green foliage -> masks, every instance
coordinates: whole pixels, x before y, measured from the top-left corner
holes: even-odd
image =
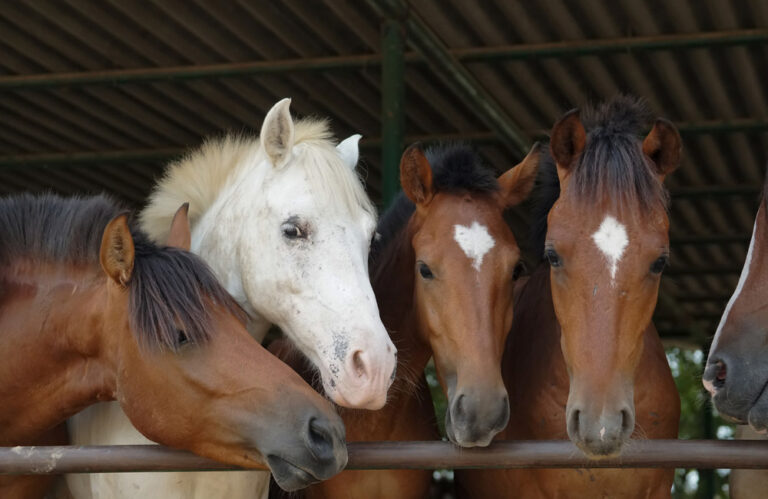
[[[426,368],[425,372],[431,395],[437,421],[441,436],[445,438],[445,414],[447,410],[447,399],[440,385],[436,375],[435,368],[433,360],[430,361]]]
[[[667,349],[667,358],[681,398],[681,414],[679,438],[690,439],[733,438],[733,426],[721,419],[718,415],[713,413],[708,397],[702,389],[701,376],[705,359],[702,350],[687,350],[674,347]],[[678,469],[676,472],[673,493],[674,499],[705,498],[728,498],[728,482],[729,470],[704,470],[700,472],[694,469]]]

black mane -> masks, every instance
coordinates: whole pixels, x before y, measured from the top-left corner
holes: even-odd
[[[495,173],[483,164],[480,157],[468,145],[460,143],[453,143],[430,147],[425,151],[425,155],[432,168],[433,176],[433,187],[436,193],[441,192],[458,193],[462,192],[481,193],[492,193],[500,190]],[[378,234],[372,248],[372,256],[377,255],[403,228],[413,213],[415,206],[401,191],[393,201],[391,206],[380,218],[377,229]]]
[[[642,135],[651,128],[653,116],[646,102],[636,97],[620,95],[609,101],[583,109],[580,114],[582,122],[587,132],[587,141],[583,152],[571,167],[568,188],[572,195],[586,203],[600,202],[608,195],[618,210],[626,206],[646,210],[660,205],[666,208],[668,201],[668,194],[656,173],[654,167],[642,151]],[[560,186],[555,163],[547,147],[540,161],[533,211],[533,223],[531,233],[535,250],[541,255],[543,251],[547,228],[547,216],[560,194]]]
[[[131,222],[131,231],[135,248],[134,269],[129,283],[130,299],[130,321],[140,343],[145,346],[176,351],[178,347],[178,329],[182,328],[191,343],[203,343],[210,338],[212,317],[206,306],[206,298],[224,306],[240,319],[245,320],[243,311],[220,284],[206,264],[198,257],[184,250],[156,245]],[[51,194],[38,196],[24,194],[0,199],[0,265],[5,266],[20,258],[35,262],[59,262],[69,264],[98,264],[103,231],[109,221],[125,210],[113,200],[103,195],[84,198],[65,198]]]

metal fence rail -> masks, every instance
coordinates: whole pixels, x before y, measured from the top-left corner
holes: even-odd
[[[385,442],[348,444],[349,462],[347,469],[521,468],[732,468],[754,469],[768,468],[768,441],[656,440],[636,440],[629,444],[619,459],[589,460],[568,441],[518,441],[498,442],[485,449],[461,449],[447,442]],[[187,452],[148,445],[108,446],[76,447],[72,446],[0,448],[0,474],[37,474],[160,471],[231,470],[240,469],[200,457]]]

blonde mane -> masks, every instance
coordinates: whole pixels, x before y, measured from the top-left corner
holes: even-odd
[[[189,202],[189,220],[193,229],[202,216],[214,203],[226,187],[246,169],[256,167],[267,159],[258,137],[251,137],[238,134],[229,134],[221,138],[206,140],[200,147],[190,152],[181,159],[171,163],[155,187],[139,217],[142,229],[155,241],[165,241],[174,215],[182,203]],[[292,167],[302,166],[306,168],[308,181],[313,185],[313,192],[323,195],[334,204],[354,213],[361,209],[375,214],[375,209],[364,189],[360,178],[343,163],[335,149],[335,143],[326,120],[310,118],[294,121],[294,146],[305,145],[297,148]]]

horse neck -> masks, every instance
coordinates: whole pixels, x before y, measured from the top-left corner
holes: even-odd
[[[110,357],[116,349],[113,341],[103,334],[107,328],[103,312],[107,306],[104,277],[88,269],[65,273],[51,265],[37,263],[17,266],[1,276],[3,293],[0,297],[0,350],[4,359],[0,368],[0,445],[17,444],[31,441],[44,432],[97,400],[113,400],[115,390],[114,363]]]
[[[235,247],[243,236],[242,227],[223,227],[222,223],[232,219],[223,215],[226,210],[234,210],[246,213],[256,213],[259,207],[254,205],[255,193],[261,192],[272,167],[267,163],[249,157],[250,164],[234,167],[230,179],[221,189],[213,202],[203,210],[198,219],[191,224],[191,251],[202,258],[210,267],[219,280],[249,316],[248,331],[259,340],[263,339],[271,325],[252,305],[244,292],[240,262],[235,259],[237,252]],[[247,203],[247,206],[237,206],[238,203]]]
[[[411,386],[419,380],[432,354],[431,349],[420,334],[414,299],[414,273],[415,257],[410,242],[415,230],[410,222],[383,251],[373,270],[372,284],[379,306],[382,321],[398,351],[398,364],[396,378],[390,393],[396,394],[409,391]]]

